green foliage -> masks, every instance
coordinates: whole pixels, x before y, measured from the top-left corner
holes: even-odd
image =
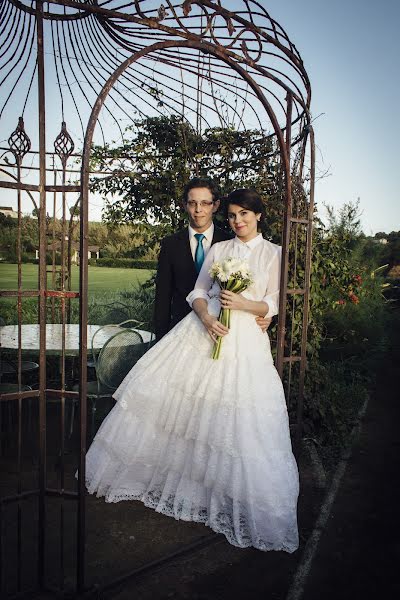
[[[337,216],[332,210],[327,227],[315,217],[313,240],[313,253],[311,269],[310,309],[307,344],[308,367],[306,372],[304,406],[304,435],[311,438],[319,445],[338,449],[347,443],[347,439],[359,409],[369,392],[370,373],[375,371],[388,347],[388,320],[390,316],[385,294],[387,284],[383,277],[385,270],[380,264],[382,253],[373,240],[369,240],[358,230],[358,205],[347,205]],[[286,317],[287,344],[292,354],[299,354],[301,345],[303,310],[302,296],[293,296],[288,298]],[[289,287],[303,287],[305,260],[305,232],[300,230],[292,236],[289,249]],[[296,419],[298,372],[293,369],[289,410],[292,419]],[[294,203],[301,206],[305,196],[299,187],[294,192]]]
[[[387,244],[383,245],[382,256],[384,263],[388,263],[390,268],[396,265],[400,265],[400,231],[393,231],[387,235],[385,239],[387,239]]]
[[[339,336],[339,331],[344,323],[348,333],[354,330],[353,324],[357,323],[357,340],[360,344],[359,349],[361,351],[366,338],[372,340],[371,336],[365,334],[361,325],[364,314],[367,321],[374,314],[383,318],[385,311],[385,299],[383,295],[383,280],[373,277],[381,256],[379,249],[375,250],[375,245],[359,233],[358,216],[358,203],[349,204],[342,208],[337,218],[331,209],[329,224],[325,226],[317,218],[314,225],[313,244],[313,252],[311,272],[310,317],[310,331],[308,349],[311,356],[317,356],[321,346],[326,347],[331,341]],[[367,247],[369,252],[365,253]]]
[[[105,246],[109,240],[110,234],[109,230],[106,224],[97,222],[89,222],[88,227],[88,244],[91,246],[99,246],[101,251]]]
[[[359,372],[351,362],[336,360],[332,362],[323,362],[319,360],[314,360],[309,363],[305,389],[304,415],[303,420],[304,436],[313,438],[320,447],[341,448],[348,444],[348,438],[358,413],[368,396],[368,386],[370,382],[363,373]]]
[[[159,239],[165,235],[163,226],[153,226],[136,222],[127,224],[108,226],[108,236],[107,240],[101,248],[101,256],[109,258],[122,258],[120,257],[148,260],[157,260],[160,247]]]
[[[92,177],[91,189],[103,195],[106,204],[105,219],[111,223],[116,223],[137,221],[163,224],[170,231],[175,231],[183,225],[185,217],[181,204],[184,187],[192,176],[206,176],[216,180],[225,194],[238,187],[256,187],[266,199],[275,196],[277,179],[276,175],[279,168],[273,158],[276,154],[270,139],[258,131],[238,131],[228,128],[212,128],[199,135],[184,118],[163,116],[147,118],[136,122],[134,127],[130,128],[132,138],[119,147],[94,147],[92,151],[92,168],[110,172],[109,175]]]
[[[8,215],[4,215],[4,213],[0,213],[0,227],[1,229],[5,228],[12,229],[18,227],[18,220]]]
[[[125,258],[101,258],[93,261],[96,266],[103,267],[111,267],[145,269],[157,269],[157,261],[153,260],[145,260]]]
[[[346,203],[336,211],[331,205],[324,205],[327,211],[328,223],[328,229],[332,236],[351,246],[359,237],[361,233],[361,223],[360,218],[361,214],[360,209],[360,201],[358,200],[355,202]]]
[[[14,297],[10,299],[0,299],[0,318],[3,325],[13,325],[18,323],[17,301]],[[21,314],[22,318],[22,323],[26,324],[38,322],[38,300],[35,298],[27,298],[22,300],[22,310]]]

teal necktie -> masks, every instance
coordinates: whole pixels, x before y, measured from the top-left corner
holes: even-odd
[[[197,273],[199,273],[203,264],[205,255],[204,256],[203,239],[206,237],[202,234],[195,234],[195,236],[194,236],[197,240],[197,247],[195,253],[195,265]]]

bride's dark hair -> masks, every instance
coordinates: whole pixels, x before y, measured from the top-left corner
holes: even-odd
[[[233,191],[227,196],[223,198],[223,209],[225,217],[228,218],[228,208],[230,204],[234,204],[240,206],[245,209],[250,210],[255,213],[261,213],[261,221],[265,215],[265,207],[260,196],[256,190],[247,188],[242,188]]]

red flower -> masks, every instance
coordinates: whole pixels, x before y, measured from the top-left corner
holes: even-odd
[[[359,302],[359,298],[358,296],[354,294],[350,294],[349,297],[351,302],[355,304],[358,304]]]

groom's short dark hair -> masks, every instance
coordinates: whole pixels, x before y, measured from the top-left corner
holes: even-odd
[[[214,202],[220,198],[220,192],[218,187],[211,179],[207,178],[199,177],[195,177],[190,180],[186,185],[184,189],[183,196],[183,203],[187,204],[188,199],[188,195],[191,190],[195,188],[207,188],[211,192]]]

